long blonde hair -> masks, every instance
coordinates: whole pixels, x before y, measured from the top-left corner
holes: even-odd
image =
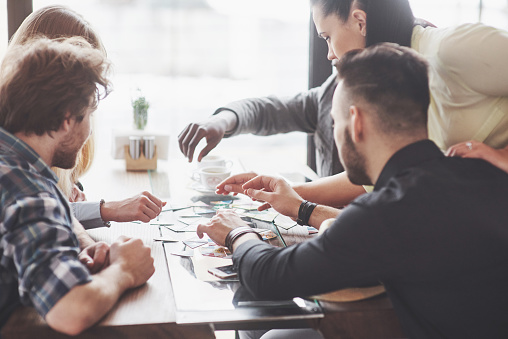
[[[56,39],[65,37],[80,36],[87,40],[92,46],[106,55],[106,51],[99,37],[88,22],[79,14],[65,6],[59,5],[52,5],[41,8],[29,15],[23,22],[10,41],[9,47],[27,43],[33,38],[39,36],[45,36],[51,39]],[[78,181],[80,177],[88,171],[92,164],[95,150],[93,127],[92,133],[82,148],[78,155],[76,164],[74,168],[69,170],[54,167],[51,169],[55,172],[59,179],[58,185],[66,196],[70,198],[74,184]]]

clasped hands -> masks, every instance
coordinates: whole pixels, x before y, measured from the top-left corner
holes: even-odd
[[[141,240],[124,236],[121,236],[110,245],[102,241],[97,242],[86,247],[81,251],[78,257],[80,261],[87,267],[91,274],[95,274],[103,270],[109,266],[115,264],[121,265],[126,272],[131,274],[133,282],[129,284],[132,287],[138,286],[145,282],[153,274],[154,270],[153,260],[150,247],[144,245]]]
[[[296,220],[299,208],[303,200],[289,184],[284,179],[275,177],[258,175],[252,172],[232,176],[220,183],[217,187],[216,193],[225,195],[230,194],[236,195],[240,193],[248,196],[254,200],[264,202],[258,209],[260,211],[265,210],[271,207],[280,213]],[[226,210],[218,212],[208,223],[198,225],[197,230],[198,235],[201,239],[206,232],[210,238],[219,245],[224,246],[227,234],[233,229],[242,226],[247,226],[247,223],[240,218],[237,214],[231,211]]]

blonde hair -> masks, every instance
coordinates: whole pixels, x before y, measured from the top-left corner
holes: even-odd
[[[90,24],[78,13],[65,6],[59,5],[50,5],[42,8],[30,14],[22,23],[11,39],[9,45],[12,46],[23,44],[37,36],[42,35],[50,39],[64,38],[67,37],[79,36],[85,39],[96,49],[106,54],[106,51],[99,36],[95,32]]]
[[[106,55],[106,51],[99,37],[88,22],[79,14],[67,7],[59,5],[50,5],[42,8],[32,13],[25,19],[11,39],[9,44],[9,48],[26,43],[35,37],[42,35],[52,39],[56,39],[66,37],[79,36],[85,39],[96,49]],[[70,198],[74,184],[78,181],[80,177],[88,171],[92,164],[95,150],[93,127],[92,133],[79,153],[75,167],[69,170],[54,167],[51,169],[55,172],[59,179],[58,185],[66,196]]]

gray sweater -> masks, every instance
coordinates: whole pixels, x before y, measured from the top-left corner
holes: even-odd
[[[226,137],[249,133],[263,136],[298,131],[313,134],[316,148],[316,164],[318,176],[329,176],[341,172],[343,168],[339,161],[333,135],[333,123],[330,113],[333,95],[336,85],[336,75],[332,74],[321,86],[301,93],[295,96],[283,98],[272,96],[260,98],[251,98],[233,102],[217,110],[214,114],[227,110],[231,111],[238,116],[238,126],[230,133]]]

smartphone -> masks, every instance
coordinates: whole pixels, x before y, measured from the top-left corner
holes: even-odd
[[[207,271],[211,274],[222,279],[237,277],[237,273],[235,269],[234,270],[233,265],[226,265],[228,266],[223,266],[219,267],[211,268]]]

